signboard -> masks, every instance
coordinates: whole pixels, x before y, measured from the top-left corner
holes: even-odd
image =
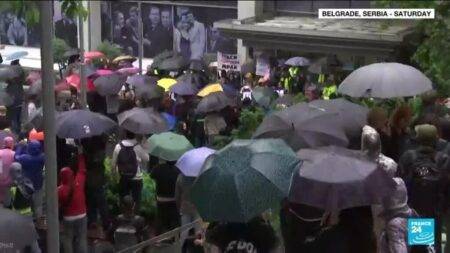
[[[267,57],[259,57],[257,58],[256,71],[256,75],[263,76],[264,76],[270,73],[270,67],[269,58]]]
[[[240,67],[238,56],[237,54],[226,54],[219,52],[217,52],[217,56],[218,70],[223,70],[227,71],[240,72],[241,68]]]

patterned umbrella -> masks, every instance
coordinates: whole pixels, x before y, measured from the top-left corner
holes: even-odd
[[[299,166],[300,161],[295,154],[281,139],[265,139],[263,140],[235,140],[224,148],[209,156],[204,163],[201,172],[191,190],[191,199],[196,206],[202,218],[207,221],[240,222],[246,222],[270,208],[279,205],[280,201],[288,195],[290,183],[295,169]]]
[[[110,130],[116,126],[116,123],[107,117],[103,115],[86,110],[69,110],[71,111],[60,112],[56,117],[56,130],[58,137],[63,138],[68,138],[79,139],[86,138],[102,134]]]

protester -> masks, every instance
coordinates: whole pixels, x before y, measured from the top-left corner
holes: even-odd
[[[0,106],[0,128],[1,130],[12,127],[10,121],[7,116],[7,110],[5,106]]]
[[[390,124],[391,128],[391,151],[392,149],[391,158],[398,161],[403,152],[406,151],[408,143],[410,142],[410,131],[409,126],[411,122],[412,118],[412,112],[409,106],[403,105],[397,108],[393,113]]]
[[[33,217],[37,220],[42,217],[43,212],[42,208],[43,202],[43,196],[44,192],[43,185],[43,169],[45,161],[45,157],[41,147],[40,141],[32,140],[27,144],[23,143],[19,143],[16,150],[15,156],[15,160],[21,164],[22,166],[24,176],[31,180],[35,191],[32,196],[32,201]]]
[[[14,66],[13,69],[17,73],[17,77],[10,79],[6,80],[6,93],[13,99],[13,103],[7,107],[7,116],[11,123],[11,127],[13,132],[19,134],[21,129],[20,125],[21,121],[21,116],[22,106],[24,99],[24,94],[23,85],[25,82],[25,75],[24,71],[21,66]]]
[[[10,171],[10,177],[12,178],[13,182],[11,189],[11,198],[10,207],[15,210],[24,215],[31,216],[32,214],[31,208],[32,204],[31,200],[32,196],[35,191],[32,182],[27,178],[23,174],[22,167],[20,163],[15,162],[11,164]]]
[[[363,207],[357,207],[346,209],[340,211],[338,223],[323,231],[322,233],[315,242],[311,252],[318,253],[327,253],[331,252],[336,253],[359,253],[363,252],[368,253],[376,253],[376,240],[375,235],[373,232],[373,224],[371,208],[370,206],[365,206]]]
[[[135,214],[135,203],[131,196],[127,195],[121,200],[122,206],[122,214],[118,215],[114,221],[112,229],[114,233],[115,250],[119,251],[120,250],[133,246],[145,239],[145,222],[144,218],[140,216]]]
[[[195,221],[201,218],[200,217],[194,204],[190,200],[190,190],[194,182],[195,178],[187,177],[180,173],[177,179],[175,189],[175,197],[178,210],[181,217],[181,227]],[[180,239],[181,245],[184,245],[184,242],[190,233],[187,229],[186,231],[182,231],[180,235]],[[195,236],[201,232],[201,223],[197,223],[194,229]]]
[[[391,157],[392,151],[390,147],[391,147],[391,132],[389,124],[388,115],[386,111],[382,108],[378,107],[373,107],[367,116],[367,124],[376,130],[380,136],[381,140],[381,145],[382,153],[388,156],[389,157]]]
[[[127,131],[125,133],[125,139],[121,141],[116,145],[112,156],[111,165],[114,172],[120,176],[119,183],[119,194],[122,200],[127,195],[131,195],[136,205],[135,210],[139,211],[143,184],[143,171],[149,161],[149,154],[144,149],[140,143],[138,142],[134,133]]]
[[[246,253],[251,252],[256,252],[267,253],[274,252],[278,245],[278,240],[272,227],[266,223],[262,218],[257,217],[246,223],[222,223],[210,224],[206,233],[206,242],[217,246],[221,253],[230,252]]]
[[[159,233],[163,233],[173,229],[177,227],[180,223],[175,196],[175,187],[178,176],[180,172],[175,166],[175,162],[171,161],[163,161],[161,160],[159,164],[154,167],[151,171],[151,177],[155,180],[156,188],[156,194],[157,214],[158,226],[157,230]]]
[[[10,204],[10,188],[13,182],[10,173],[10,169],[11,165],[14,161],[14,157],[15,153],[14,151],[14,141],[12,137],[5,137],[3,142],[4,144],[4,148],[0,149],[0,160],[1,164],[0,173],[0,202],[4,203],[8,207]]]
[[[59,205],[63,218],[62,222],[63,226],[62,241],[64,252],[72,252],[87,253],[87,228],[86,205],[86,195],[85,191],[86,173],[86,161],[81,146],[79,146],[77,161],[77,172],[75,173],[70,167],[66,167],[61,170],[59,175],[61,184],[58,187],[58,197]]]

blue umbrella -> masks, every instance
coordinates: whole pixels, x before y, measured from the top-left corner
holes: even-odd
[[[164,112],[160,114],[166,119],[169,129],[169,130],[173,130],[175,127],[177,122],[177,118],[174,116],[168,113]]]
[[[216,152],[215,150],[205,147],[201,147],[186,152],[179,158],[175,166],[187,177],[197,177],[200,173],[202,167],[206,159],[212,154]]]
[[[7,61],[11,61],[20,59],[29,54],[27,53],[29,52],[23,51],[17,51],[15,52],[14,52],[6,56],[5,59]]]

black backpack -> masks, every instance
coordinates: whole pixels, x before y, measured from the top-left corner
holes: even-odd
[[[418,212],[421,217],[434,217],[436,214],[440,205],[442,174],[437,165],[434,153],[426,154],[418,152],[414,154],[413,158],[414,163],[412,165],[410,173],[409,193],[410,206]]]
[[[138,144],[131,146],[124,146],[121,141],[120,144],[119,144],[121,148],[119,154],[118,153],[117,163],[119,174],[122,176],[131,177],[131,178],[135,176],[137,172],[138,167],[138,163],[134,149],[134,147]]]

